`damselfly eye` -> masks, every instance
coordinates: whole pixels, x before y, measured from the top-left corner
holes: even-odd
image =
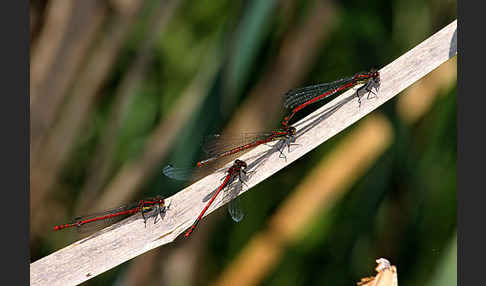
[[[296,128],[294,127],[289,127],[288,131],[290,135],[295,135],[296,133]]]
[[[236,159],[235,161],[235,165],[242,167],[245,167],[246,169],[247,165],[246,162],[242,161],[243,160]]]
[[[380,75],[378,71],[374,71],[376,72],[373,72],[372,77],[377,81],[381,80],[380,79]]]

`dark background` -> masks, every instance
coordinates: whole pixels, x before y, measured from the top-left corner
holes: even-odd
[[[199,141],[205,134],[265,130],[277,127],[282,116],[281,96],[288,89],[308,84],[330,81],[374,68],[381,68],[457,18],[455,1],[273,1],[31,1],[30,68],[30,251],[31,263],[75,241],[78,234],[51,232],[52,225],[66,222],[72,217],[155,194],[170,196],[184,186],[161,176],[161,168],[168,163],[187,165],[202,157]],[[384,115],[393,128],[392,144],[356,179],[347,184],[344,192],[309,221],[299,237],[281,247],[278,259],[266,265],[262,258],[249,269],[240,269],[233,263],[252,242],[268,229],[269,222],[282,204],[358,125],[353,126],[242,196],[247,216],[238,224],[234,223],[223,208],[204,220],[191,240],[181,240],[150,252],[90,280],[85,284],[114,285],[202,285],[219,283],[229,268],[243,276],[259,268],[261,273],[252,285],[350,285],[373,273],[375,258],[385,257],[398,267],[399,285],[456,285],[456,62],[452,59],[374,112]]]

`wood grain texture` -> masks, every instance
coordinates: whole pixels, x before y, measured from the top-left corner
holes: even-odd
[[[82,240],[76,242],[31,264],[30,285],[77,285],[124,262],[156,247],[169,243],[190,226],[206,203],[205,198],[218,187],[228,165],[226,167],[202,179],[167,199],[171,204],[165,216],[155,224],[149,219],[145,228],[142,217],[138,214]],[[239,157],[248,163],[248,170],[254,171],[246,182],[247,186],[236,183],[230,187],[231,193],[240,190],[239,194],[243,193],[301,157],[377,108],[444,62],[457,54],[457,21],[450,24],[391,63],[380,70],[381,76],[381,84],[378,96],[368,99],[363,95],[361,107],[357,102],[355,89],[346,92],[293,125],[297,128],[297,138],[295,143],[301,145],[292,147],[290,153],[285,148],[286,159],[279,158],[277,146],[260,146]],[[222,195],[217,198],[206,214],[207,215],[228,202],[231,196]]]

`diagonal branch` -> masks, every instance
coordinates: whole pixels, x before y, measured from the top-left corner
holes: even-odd
[[[220,184],[220,179],[225,170],[224,168],[202,179],[169,198],[170,207],[163,219],[154,224],[149,222],[145,228],[140,215],[136,215],[91,236],[76,242],[31,264],[31,285],[77,285],[122,263],[154,248],[174,241],[178,235],[188,228],[206,203],[202,200]],[[411,50],[380,70],[381,76],[381,85],[378,97],[369,99],[363,98],[360,108],[355,97],[355,89],[346,92],[301,120],[294,126],[298,129],[296,142],[299,146],[292,149],[290,153],[286,153],[286,160],[280,158],[276,148],[262,145],[239,157],[247,162],[251,171],[256,171],[248,179],[240,194],[251,188],[301,157],[374,110],[434,69],[457,54],[457,20],[450,24]],[[208,214],[228,202],[229,196],[218,197],[206,214]]]

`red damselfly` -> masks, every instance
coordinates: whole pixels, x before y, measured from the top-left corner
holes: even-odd
[[[238,140],[232,139],[229,140],[223,136],[219,135],[213,135],[206,139],[207,142],[204,143],[203,150],[211,157],[197,162],[197,166],[200,167],[204,166],[221,158],[236,154],[254,147],[274,141],[284,139],[286,145],[290,148],[291,143],[295,141],[296,128],[292,127],[288,127],[281,130],[278,130],[265,133],[258,133],[246,134],[242,137],[237,139]],[[279,149],[281,155],[283,151]]]
[[[291,110],[290,114],[283,119],[282,124],[284,128],[288,128],[289,122],[296,113],[311,104],[315,103],[339,92],[344,91],[359,84],[365,84],[357,90],[359,104],[361,104],[361,100],[360,91],[363,90],[368,91],[368,98],[370,93],[374,93],[372,90],[373,86],[378,91],[380,80],[380,75],[378,71],[373,70],[371,71],[358,73],[351,77],[341,79],[333,82],[318,84],[295,89],[288,91],[284,96],[284,107]]]
[[[122,218],[136,213],[141,212],[145,224],[148,218],[154,217],[154,223],[156,222],[156,218],[159,214],[162,218],[162,214],[166,211],[165,201],[161,196],[157,196],[154,198],[149,198],[141,200],[109,210],[94,214],[76,217],[70,223],[59,225],[53,227],[54,231],[75,227],[79,230],[84,229],[88,225],[99,223],[106,226]]]
[[[178,168],[171,165],[165,165],[162,171],[164,175],[172,179],[183,181],[191,180],[191,178],[194,172],[194,168]],[[244,217],[244,212],[239,203],[239,198],[237,195],[235,198],[229,201],[228,207],[228,211],[232,219],[236,222],[241,221]],[[204,201],[209,200],[212,195],[211,193]]]
[[[190,228],[185,234],[185,237],[189,237],[196,227],[206,212],[217,196],[224,188],[228,186],[233,182],[235,178],[238,178],[240,182],[243,182],[242,174],[246,174],[247,165],[244,161],[237,159],[231,167],[226,171],[227,175],[225,176],[224,180],[212,196],[211,198],[193,224]],[[237,211],[238,214],[241,215],[241,211]],[[238,221],[242,219],[240,216]],[[230,214],[233,216],[230,209]],[[234,201],[233,199],[230,203]]]

